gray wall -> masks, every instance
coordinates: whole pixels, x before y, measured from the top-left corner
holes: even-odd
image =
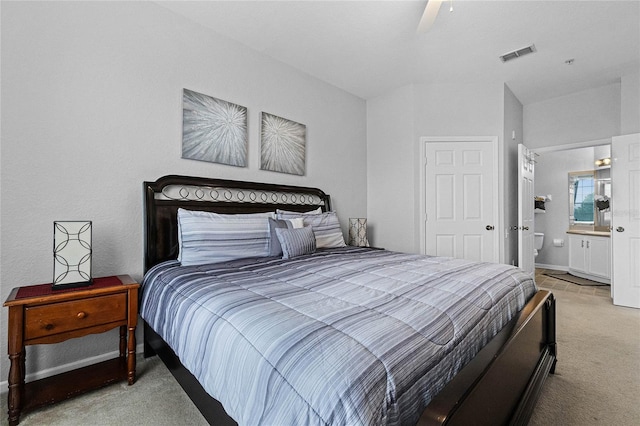
[[[376,98],[367,101],[367,123],[368,225],[375,227],[375,232],[372,236],[372,244],[407,252],[420,252],[420,168],[421,162],[419,141],[422,136],[499,136],[503,134],[503,83],[488,83],[484,84],[431,84],[406,86]]]
[[[169,173],[320,187],[331,195],[345,231],[349,216],[366,216],[366,110],[365,101],[209,31],[151,2],[2,2],[2,53],[1,262],[1,296],[4,301],[12,287],[51,282],[53,220],[87,219],[93,221],[94,275],[129,274],[140,280],[142,273],[142,183]],[[187,88],[248,107],[249,165],[244,168],[181,159],[182,88]],[[307,152],[306,175],[302,177],[259,170],[259,115],[263,110],[307,125]],[[27,373],[38,371],[48,374],[60,366],[117,350],[117,331],[51,346],[32,346],[27,351]],[[0,329],[1,381],[8,370],[6,308]]]
[[[621,86],[619,82],[609,85],[526,105],[524,107],[524,142],[530,148],[537,148],[568,144],[578,142],[592,141],[620,135],[621,119]]]
[[[517,226],[518,222],[518,144],[522,143],[523,139],[523,106],[509,88],[505,84],[504,95],[504,127],[503,131],[504,149],[504,172],[505,178],[503,181],[504,185],[505,201],[503,205],[504,213],[504,225],[505,231],[504,254],[503,259],[504,263],[518,265],[518,235],[517,231],[510,230],[511,226]]]

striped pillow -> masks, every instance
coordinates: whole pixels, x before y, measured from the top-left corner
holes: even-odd
[[[287,219],[302,218],[305,226],[311,226],[316,240],[316,245],[317,249],[324,248],[344,247],[346,245],[344,239],[336,212],[327,212],[319,214],[305,214],[276,210],[278,219]]]
[[[276,228],[275,230],[283,252],[282,259],[288,259],[307,254],[315,253],[316,247],[316,240],[312,228],[307,226],[302,228],[293,228],[289,229],[281,228]]]
[[[263,213],[230,215],[207,212],[178,209],[178,218],[179,260],[183,266],[222,262],[247,257],[264,257],[269,256],[269,230],[268,219],[274,216],[272,212]]]

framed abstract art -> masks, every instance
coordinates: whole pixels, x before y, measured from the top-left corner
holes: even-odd
[[[239,105],[186,89],[183,89],[183,123],[182,158],[204,161],[242,167],[247,167],[248,138],[247,133],[247,108]]]
[[[262,111],[261,122],[261,169],[297,175],[305,175],[306,138],[306,126],[302,124],[268,113]]]

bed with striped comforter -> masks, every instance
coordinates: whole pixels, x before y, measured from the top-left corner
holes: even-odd
[[[414,424],[429,401],[525,304],[537,290],[534,280],[513,266],[358,248],[327,249],[293,259],[257,258],[197,266],[181,266],[176,260],[162,263],[149,270],[142,283],[141,316],[169,345],[204,387],[240,425],[381,425]]]

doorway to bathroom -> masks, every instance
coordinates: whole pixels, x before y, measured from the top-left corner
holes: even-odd
[[[611,197],[610,161],[611,155],[611,138],[597,141],[536,149],[534,201],[530,201],[530,206],[535,208],[533,215],[534,231],[544,242],[536,252],[534,263],[536,268],[567,272],[574,276],[589,279],[599,283],[609,284],[611,276],[611,244],[610,231],[612,207],[609,201]]]

